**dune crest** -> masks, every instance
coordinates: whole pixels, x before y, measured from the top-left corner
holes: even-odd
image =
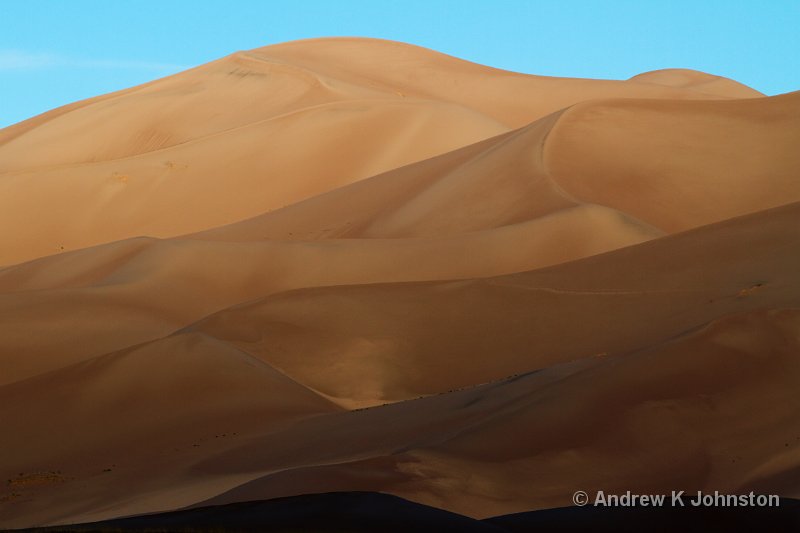
[[[764,96],[763,94],[734,80],[690,69],[676,69],[664,69],[641,73],[630,78],[631,81],[636,81],[645,83],[690,89],[707,94],[712,95],[736,98],[747,98]]]

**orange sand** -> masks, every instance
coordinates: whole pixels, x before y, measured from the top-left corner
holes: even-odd
[[[800,497],[800,397],[800,150],[800,92],[768,98],[734,81],[694,71],[674,69],[645,73],[625,81],[549,78],[501,71],[405,44],[367,39],[342,38],[297,41],[239,53],[149,84],[79,102],[0,130],[0,309],[0,528],[94,520],[195,505],[339,490],[374,490],[478,517],[570,504],[574,490],[657,492],[675,490],[761,491]]]

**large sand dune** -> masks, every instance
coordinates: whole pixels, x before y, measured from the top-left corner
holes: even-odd
[[[478,518],[569,504],[573,491],[753,490],[800,497],[800,405],[795,393],[800,381],[800,92],[770,98],[731,80],[680,68],[651,72],[623,81],[547,78],[496,70],[409,45],[378,40],[342,38],[293,42],[242,52],[161,80],[57,109],[0,131],[0,413],[0,481],[0,528],[96,520],[184,507],[334,491],[380,491]]]

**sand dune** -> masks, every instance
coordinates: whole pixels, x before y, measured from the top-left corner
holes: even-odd
[[[673,489],[770,492],[797,498],[800,326],[800,155],[800,92],[770,98],[727,78],[681,69],[648,72],[625,81],[549,78],[496,70],[399,42],[343,38],[292,42],[238,53],[162,80],[70,105],[0,131],[0,225],[6,229],[0,271],[0,426],[6,428],[0,465],[0,528],[98,520],[185,507],[335,491],[379,491],[477,518],[569,505],[574,490],[661,492]]]
[[[0,132],[0,225],[18,228],[17,243],[0,250],[0,264],[11,264],[46,255],[145,234],[165,238],[245,219],[360,179],[517,128],[582,101],[612,97],[690,99],[729,98],[728,94],[707,94],[685,87],[670,87],[627,81],[556,79],[500,71],[408,45],[375,40],[334,39],[303,41],[243,52],[161,80],[51,111]],[[32,221],[26,214],[37,209],[41,215]],[[45,204],[52,207],[43,213],[38,206]]]
[[[672,68],[647,72],[634,76],[629,80],[672,87],[689,88],[696,91],[715,96],[727,96],[733,98],[747,98],[763,96],[753,89],[730,79],[698,71],[687,69],[676,69]]]
[[[140,531],[154,528],[208,532],[232,529],[268,533],[282,533],[290,530],[311,531],[318,533],[346,531],[350,533],[404,533],[408,531],[455,531],[467,533],[504,533],[538,531],[576,532],[589,529],[600,532],[636,531],[706,533],[710,524],[724,531],[759,530],[768,525],[773,531],[789,531],[793,529],[800,511],[800,501],[782,497],[776,507],[620,507],[616,508],[568,507],[502,515],[478,520],[415,503],[395,496],[372,492],[333,492],[208,506],[69,526],[71,531],[121,530]],[[36,530],[39,531],[64,531],[61,526]]]
[[[0,354],[5,370],[0,383],[16,381],[63,365],[166,335],[221,309],[286,290],[304,287],[400,281],[418,281],[451,278],[461,279],[508,273],[595,253],[645,240],[654,236],[627,225],[614,214],[600,208],[583,207],[527,223],[484,232],[473,232],[456,238],[389,240],[340,240],[320,242],[209,242],[175,239],[167,241],[136,239],[56,256],[9,268],[0,273],[0,285],[9,292],[0,295],[1,329],[5,348]],[[477,252],[472,260],[454,264],[451,257]],[[577,233],[582,235],[568,246],[559,244]],[[516,246],[521,240],[530,243],[529,247]]]
[[[159,237],[175,235],[228,223],[275,209],[338,186],[505,131],[503,127],[489,119],[445,103],[355,100],[322,104],[161,149],[149,150],[142,154],[105,161],[59,165],[31,170],[13,171],[3,174],[0,187],[7,206],[2,215],[3,224],[19,226],[20,244],[5,250],[1,260],[4,264],[144,234]],[[54,203],[54,212],[28,224],[19,224],[27,214],[43,202]],[[309,140],[312,151],[297,149]],[[378,149],[392,143],[392,151]]]
[[[573,196],[619,209],[668,232],[678,231],[797,200],[799,191],[796,170],[800,164],[800,156],[794,148],[800,140],[800,92],[770,98],[695,103],[636,100],[579,104],[566,112],[549,138],[545,160],[563,188]]]
[[[374,403],[435,393],[583,357],[620,354],[667,339],[728,314],[788,304],[799,296],[794,274],[800,267],[800,255],[784,256],[786,248],[798,245],[800,204],[793,205],[555,267],[512,275],[471,281],[319,288],[288,292],[221,312],[190,327],[224,340],[280,368],[292,376],[334,396]],[[438,352],[451,354],[459,360],[458,368],[452,368],[450,358],[437,357]],[[370,383],[380,394],[364,387],[363,383]],[[704,253],[713,242],[714,255]],[[582,324],[580,332],[574,332],[574,323]]]
[[[575,463],[555,462],[553,477],[575,472],[557,491],[506,492],[551,462],[551,453],[571,449],[562,439],[593,441],[609,431],[595,420],[599,406],[608,406],[610,421],[620,409],[651,409],[649,393],[689,402],[685,416],[716,417],[712,408],[735,379],[738,387],[767,387],[762,402],[787,395],[798,341],[795,310],[766,313],[757,309],[787,307],[799,297],[796,276],[800,254],[786,255],[798,242],[800,203],[547,269],[475,281],[310,289],[292,292],[222,312],[170,337],[4,387],[11,407],[41,390],[49,390],[45,406],[55,399],[65,408],[55,413],[33,407],[4,419],[19,427],[34,412],[39,433],[60,428],[94,428],[90,449],[81,431],[74,447],[93,461],[71,457],[67,430],[58,449],[29,449],[30,434],[20,433],[15,454],[21,465],[81,465],[90,478],[99,476],[105,463],[120,465],[120,478],[107,473],[129,513],[186,505],[233,485],[242,486],[214,503],[326,490],[380,490],[463,513],[481,516],[566,504],[570,486],[636,487],[653,490],[679,483],[680,488],[735,488],[752,471],[735,469],[736,475],[689,469],[685,478],[674,479],[669,468],[641,476],[666,460],[649,449],[651,436],[668,430],[655,422],[611,433],[621,440],[637,435],[604,474],[618,485],[585,476]],[[297,392],[268,387],[267,407],[259,408],[257,386],[249,397],[242,381],[242,405],[222,386],[227,401],[216,401],[209,378],[202,378],[202,404],[184,404],[200,392],[186,393],[178,384],[192,385],[192,374],[174,378],[137,378],[138,372],[113,368],[119,362],[144,360],[139,371],[163,376],[162,365],[206,375],[199,362],[210,357],[216,376],[231,364],[256,363],[274,376],[274,368],[317,393],[291,385]],[[474,444],[486,456],[465,462],[462,452],[436,452],[444,435],[459,435],[480,420],[517,412],[499,391],[518,382],[515,395],[541,389],[558,402],[532,402],[548,413],[510,422],[519,428],[490,431]],[[56,520],[70,516],[101,489],[111,509],[79,515],[83,520],[112,516],[123,505],[112,497],[107,484],[93,482],[68,497],[62,492],[40,492],[27,511]],[[315,417],[281,432],[282,417],[262,413],[300,406],[294,395],[307,395],[306,408],[323,412],[335,409],[321,394],[347,407],[434,394],[428,398],[348,414],[347,421]],[[745,432],[757,447],[747,457],[741,449],[736,457],[755,463],[763,457],[762,440],[753,438],[747,416],[760,416],[760,410],[730,413],[725,420],[726,432]],[[552,392],[553,382],[597,366],[608,376],[595,381],[585,376],[567,393]],[[507,434],[517,435],[513,449],[526,469],[506,467],[498,471],[482,463],[510,459],[493,447],[507,446]],[[131,430],[150,445],[137,453],[107,442],[120,436],[132,447]],[[771,378],[749,383],[755,365],[788,378],[781,387]],[[119,401],[146,415],[139,419],[114,417]],[[66,383],[88,395],[72,399],[52,384]],[[782,420],[769,430],[786,439],[795,426]],[[496,383],[440,396],[436,393],[495,379]],[[170,489],[129,503],[130,492],[150,495],[157,483]],[[547,367],[521,380],[502,381],[503,376]],[[645,366],[659,384],[641,388]],[[146,406],[150,401],[165,417],[154,422]],[[642,455],[624,476],[625,462],[634,451]],[[447,405],[445,415],[415,402]],[[524,435],[551,451],[536,454]],[[90,404],[110,407],[78,417]],[[524,430],[539,421],[563,426]],[[237,437],[211,438],[222,433],[249,436],[246,445]],[[459,488],[441,494],[442,478]],[[453,407],[474,404],[482,416]],[[596,460],[598,451],[588,445],[585,461]],[[285,473],[242,484],[272,470]],[[106,389],[107,374],[124,381]],[[565,316],[583,325],[577,336]],[[720,448],[730,437],[717,441],[713,433],[706,438]],[[486,491],[503,495],[502,504],[494,503]],[[270,406],[273,392],[281,399],[281,409]],[[145,459],[156,465],[158,473],[142,468]],[[328,446],[319,446],[313,435],[324,435]],[[621,407],[612,399],[629,390]],[[711,262],[721,267],[708,279]],[[634,369],[622,374],[620,360]],[[647,364],[659,352],[658,367]],[[712,242],[716,253],[702,256]],[[191,446],[178,460],[172,454]],[[149,383],[142,403],[142,383]],[[731,357],[746,358],[731,366]],[[171,390],[159,393],[158,382]],[[196,483],[197,468],[205,483]],[[246,418],[252,408],[259,418]],[[459,472],[469,472],[469,484]]]
[[[576,486],[611,492],[661,493],[675,489],[739,491],[760,468],[765,456],[780,454],[797,443],[797,402],[793,391],[798,369],[796,360],[798,315],[796,310],[733,316],[665,344],[613,358],[587,359],[494,384],[357,413],[316,418],[279,434],[293,442],[321,430],[350,453],[348,462],[314,450],[300,452],[312,457],[307,463],[260,477],[205,503],[217,503],[314,491],[379,490],[473,516],[484,517],[532,507],[568,506]],[[272,445],[268,454],[263,439],[202,463],[203,471],[228,471],[255,467],[267,471],[287,462],[280,445]],[[785,473],[796,465],[796,458],[783,464]],[[797,494],[797,483],[782,490]],[[758,337],[762,344],[753,347],[752,336]]]

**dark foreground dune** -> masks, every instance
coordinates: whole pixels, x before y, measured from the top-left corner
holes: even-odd
[[[314,494],[270,500],[243,502],[54,528],[41,528],[36,531],[150,531],[205,531],[285,533],[403,533],[412,532],[473,533],[517,533],[548,532],[563,533],[593,531],[601,533],[675,532],[700,533],[752,531],[796,531],[800,526],[800,501],[788,499],[781,499],[779,506],[747,509],[738,507],[714,508],[691,507],[688,497],[684,507],[655,508],[639,506],[614,508],[572,507],[513,514],[477,520],[384,494],[364,492]]]

